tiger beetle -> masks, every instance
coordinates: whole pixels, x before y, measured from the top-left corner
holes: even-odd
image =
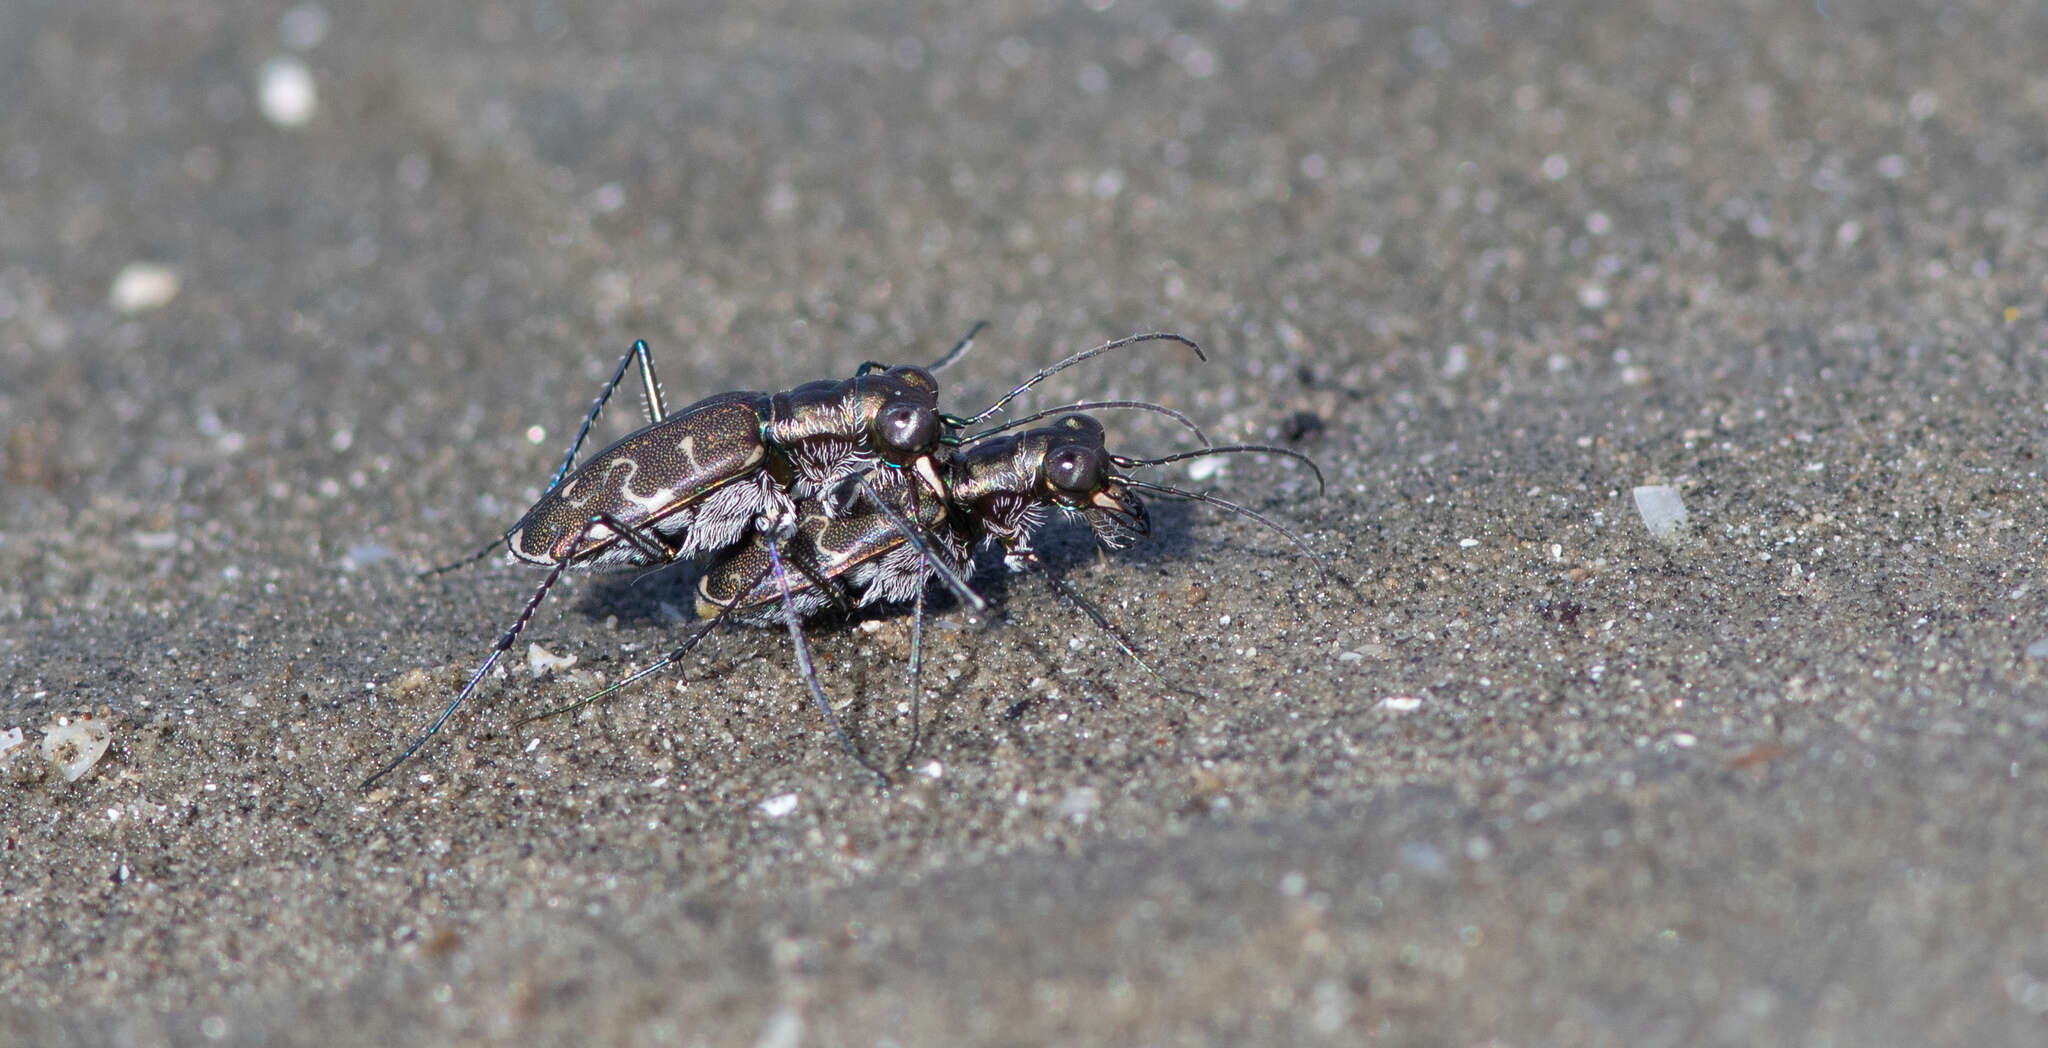
[[[1255,511],[1212,495],[1134,479],[1122,470],[1215,455],[1263,452],[1296,459],[1312,470],[1321,489],[1324,477],[1311,459],[1287,448],[1247,444],[1216,446],[1146,460],[1108,453],[1103,426],[1090,415],[1072,413],[1047,426],[1007,436],[979,433],[946,461],[946,503],[921,498],[916,486],[892,484],[879,493],[933,538],[928,550],[912,549],[904,530],[875,508],[833,518],[814,502],[804,502],[797,530],[785,544],[761,536],[719,555],[700,580],[697,613],[708,621],[669,654],[572,705],[538,715],[532,720],[575,709],[646,678],[679,660],[722,621],[789,628],[800,676],[844,749],[887,786],[889,771],[906,766],[919,741],[923,629],[927,590],[938,556],[969,573],[972,548],[984,543],[1000,547],[1011,570],[1037,572],[1060,599],[1079,609],[1149,676],[1166,682],[1095,604],[1068,584],[1033,548],[1034,539],[1055,513],[1082,519],[1103,547],[1122,550],[1150,531],[1141,492],[1198,501],[1249,518],[1291,540],[1322,570],[1320,559],[1301,537]],[[834,606],[845,609],[909,600],[914,604],[909,671],[913,732],[911,744],[890,770],[878,767],[853,744],[834,712],[815,671],[800,622]]]
[[[654,567],[728,548],[753,532],[779,546],[798,530],[798,502],[815,499],[827,516],[843,515],[859,498],[889,523],[946,587],[975,612],[987,606],[869,478],[878,470],[916,475],[912,486],[943,500],[944,482],[938,474],[941,451],[962,444],[961,431],[990,417],[1048,377],[1103,353],[1146,341],[1176,341],[1206,360],[1198,344],[1182,335],[1153,331],[1111,340],[1042,369],[980,412],[964,418],[939,411],[936,373],[963,357],[987,322],[978,322],[941,358],[925,368],[864,362],[850,379],[813,381],[781,393],[739,391],[713,396],[671,414],[667,411],[647,343],[636,340],[598,395],[545,492],[503,535],[468,557],[423,573],[426,578],[479,562],[502,544],[514,559],[549,568],[516,619],[439,717],[399,755],[362,782],[365,789],[396,768],[433,737],[511,647],[564,570]],[[577,455],[608,400],[636,364],[643,388],[647,425],[577,464]],[[1154,406],[1121,401],[1070,404],[1070,409]],[[1043,411],[1009,425],[1043,417]]]

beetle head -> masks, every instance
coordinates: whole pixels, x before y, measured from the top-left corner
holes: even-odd
[[[862,409],[870,420],[872,443],[881,457],[891,465],[901,467],[927,456],[938,446],[942,431],[937,399],[937,382],[927,370],[913,366],[898,366],[862,380],[867,384],[862,393]]]
[[[1117,470],[1113,457],[1105,450],[1103,426],[1089,415],[1068,415],[1050,427],[1040,470],[1042,491],[1060,507],[1084,517],[1100,542],[1111,549],[1122,549],[1150,530],[1144,506]]]

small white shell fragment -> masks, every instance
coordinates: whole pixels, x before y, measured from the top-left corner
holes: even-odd
[[[24,733],[21,728],[15,727],[0,733],[0,766],[12,760],[11,753],[24,745]]]
[[[1420,697],[1412,696],[1397,696],[1384,697],[1376,705],[1380,708],[1393,713],[1407,713],[1416,711],[1422,707],[1423,701]]]
[[[767,818],[778,819],[785,817],[795,811],[799,803],[799,793],[791,792],[770,797],[760,803],[759,809]]]
[[[1633,489],[1634,500],[1640,516],[1652,536],[1660,540],[1669,540],[1676,537],[1687,521],[1689,515],[1678,490],[1670,486],[1638,486]]]
[[[263,115],[274,124],[286,127],[299,127],[309,122],[317,109],[318,101],[315,80],[307,66],[295,57],[279,57],[265,63],[258,73],[258,104]]]
[[[40,745],[44,759],[53,765],[67,781],[75,781],[84,775],[101,757],[109,747],[110,731],[105,719],[84,715],[60,717],[47,727]]]
[[[528,669],[532,677],[537,678],[549,671],[568,669],[577,663],[578,657],[574,655],[556,655],[537,644],[530,644],[527,656]]]
[[[174,300],[180,289],[180,276],[175,268],[161,263],[146,261],[130,262],[119,272],[110,286],[108,297],[109,304],[118,312],[131,314],[159,308]]]

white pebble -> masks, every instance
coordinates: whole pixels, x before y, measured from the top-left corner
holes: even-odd
[[[770,819],[780,819],[795,811],[799,803],[799,793],[791,792],[769,798],[760,803],[759,810]]]
[[[1379,701],[1378,707],[1393,713],[1407,713],[1416,711],[1422,707],[1423,701],[1420,697],[1410,696],[1388,696]]]
[[[157,552],[172,550],[179,544],[179,534],[174,531],[142,531],[131,534],[132,540],[138,548],[146,551]]]
[[[1688,519],[1689,515],[1678,490],[1672,486],[1655,486],[1640,486],[1633,489],[1633,496],[1640,516],[1652,536],[1660,540],[1673,539]]]
[[[258,79],[258,95],[259,107],[264,116],[274,124],[285,127],[303,126],[311,120],[318,107],[317,89],[312,73],[305,64],[296,58],[280,57],[265,63],[260,69]]]
[[[180,289],[180,276],[175,268],[161,263],[138,261],[132,262],[122,269],[111,284],[108,297],[110,305],[119,312],[132,314],[162,307],[174,300]]]
[[[66,781],[75,781],[84,775],[107,750],[110,742],[110,730],[105,720],[84,715],[60,718],[47,727],[41,743],[41,750],[45,760],[54,765]]]
[[[1446,379],[1458,378],[1469,370],[1471,362],[1469,348],[1463,344],[1453,344],[1446,349],[1441,368],[1441,376]]]

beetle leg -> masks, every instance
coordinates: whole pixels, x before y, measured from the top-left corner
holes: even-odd
[[[562,464],[551,478],[545,490],[550,492],[557,488],[573,467],[576,457],[602,410],[634,361],[638,361],[647,399],[648,424],[656,423],[664,416],[663,401],[653,368],[649,349],[644,340],[636,340],[596,398],[566,454]],[[418,578],[425,579],[466,567],[484,559],[512,536],[509,530],[478,551],[459,560],[440,565],[419,574]]]
[[[914,601],[913,619],[909,660],[909,682],[911,698],[911,716],[913,731],[910,743],[896,767],[906,769],[914,758],[921,740],[921,703],[922,645],[924,630],[926,599],[926,590],[920,587]]]
[[[755,517],[754,527],[774,545],[779,546],[797,533],[800,522],[796,506],[781,489],[764,485],[762,495],[770,505]]]
[[[829,579],[820,574],[815,565],[809,564],[800,559],[792,559],[786,562],[816,588],[827,595],[838,612],[850,615],[855,607],[848,602],[844,587],[835,584]],[[758,577],[754,584],[742,592],[750,593],[761,582]]]
[[[1034,568],[1060,598],[1082,611],[1131,659],[1162,685],[1172,686],[1141,657],[1131,643],[1106,617],[1095,604],[1069,585],[1035,552],[1024,550],[1013,555],[1029,568]]]
[[[638,682],[677,662],[707,636],[715,628],[727,620],[735,605],[724,605],[717,614],[696,630],[682,644],[654,662],[637,669],[610,685],[573,703],[523,718],[514,723],[514,728],[536,720],[553,717],[582,707]],[[763,568],[741,592],[750,592],[764,581],[772,568]]]
[[[554,564],[528,601],[516,621],[499,640],[483,663],[472,675],[454,699],[426,731],[414,741],[397,757],[362,782],[361,788],[366,789],[400,765],[436,734],[460,705],[474,693],[493,667],[512,647],[517,637],[527,624],[548,592],[568,565],[565,559]],[[585,523],[583,530],[586,534],[595,521]],[[580,533],[576,542],[583,541]]]
[[[844,750],[866,769],[877,776],[885,789],[889,784],[888,775],[878,768],[853,744],[824,692],[814,667],[778,545],[771,543],[768,548],[771,565],[770,573],[779,591],[799,670],[821,713],[840,741]]]
[[[977,613],[987,611],[987,602],[970,588],[957,570],[934,552],[921,531],[885,498],[862,476],[859,480],[860,489],[870,502],[923,558],[926,565],[955,596]],[[911,499],[918,499],[918,485],[914,480],[911,484]]]
[[[586,534],[591,525],[601,524],[613,531],[622,541],[631,546],[652,564],[665,564],[676,559],[676,550],[660,540],[659,535],[651,535],[645,530],[626,524],[610,513],[600,513],[593,516],[586,526]],[[584,539],[578,538],[579,545]]]
[[[644,400],[649,426],[658,423],[666,417],[663,395],[651,361],[651,354],[644,340],[636,340],[632,353],[637,357],[643,386]]]
[[[839,519],[845,516],[852,508],[859,493],[861,475],[857,473],[840,479],[826,488],[820,490],[816,497],[826,516],[833,519]]]
[[[930,372],[937,372],[957,361],[973,346],[976,335],[989,325],[987,320],[980,320],[975,322],[964,336],[944,355],[924,369]]]
[[[557,470],[545,490],[553,491],[574,466],[577,454],[610,397],[636,359],[640,362],[643,380],[649,394],[648,408],[650,424],[660,421],[661,398],[654,378],[649,350],[644,340],[636,340],[598,395],[572,443],[561,467]]]

